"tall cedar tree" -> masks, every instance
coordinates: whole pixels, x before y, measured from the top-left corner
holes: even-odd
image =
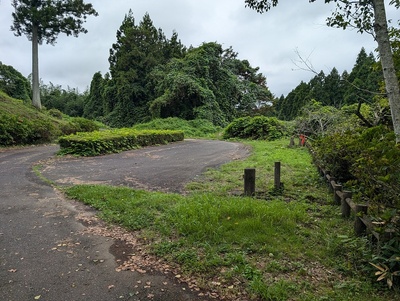
[[[149,119],[148,103],[154,96],[154,88],[148,78],[149,74],[156,66],[164,64],[171,58],[183,56],[185,49],[179,41],[176,33],[173,34],[171,40],[167,40],[161,29],[156,30],[149,15],[146,13],[141,22],[136,26],[132,11],[129,11],[128,15],[126,15],[121,26],[117,32],[117,42],[111,46],[109,59],[111,80],[107,82],[104,93],[104,97],[107,102],[105,106],[110,113],[107,121],[114,126],[129,126],[136,123],[145,121]]]
[[[396,137],[396,143],[400,146],[400,90],[399,81],[396,73],[389,33],[384,0],[369,0],[349,1],[325,0],[325,3],[335,2],[337,6],[336,10],[327,20],[328,25],[334,27],[339,27],[345,29],[348,27],[355,27],[361,32],[368,32],[373,33],[378,45],[378,49],[384,76],[386,90],[389,101],[393,123],[394,130]],[[256,10],[261,13],[269,10],[273,7],[278,5],[279,0],[245,0],[246,6]],[[400,0],[392,0],[388,3],[398,9],[400,6]],[[309,0],[309,2],[314,2],[317,0]]]
[[[34,106],[40,109],[41,107],[39,84],[38,45],[46,41],[46,43],[54,45],[59,33],[64,33],[69,36],[70,35],[77,36],[81,33],[87,33],[87,30],[82,26],[88,15],[98,15],[92,4],[87,4],[80,0],[13,0],[12,5],[15,10],[12,14],[13,18],[13,25],[10,27],[16,36],[26,35],[28,39],[32,42],[32,102]]]

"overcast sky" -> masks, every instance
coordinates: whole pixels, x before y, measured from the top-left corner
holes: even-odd
[[[267,13],[259,14],[245,6],[244,0],[93,0],[89,1],[99,13],[99,17],[89,17],[85,25],[89,32],[81,35],[77,38],[60,35],[55,46],[44,44],[39,47],[40,77],[46,85],[50,82],[67,87],[78,88],[82,91],[89,87],[94,72],[101,71],[103,75],[108,71],[108,59],[110,46],[116,41],[116,33],[130,8],[138,24],[147,11],[155,26],[162,29],[165,35],[170,38],[174,29],[184,45],[197,47],[204,42],[218,42],[225,48],[232,46],[234,51],[239,52],[239,59],[247,59],[253,67],[260,67],[260,71],[267,77],[267,85],[275,96],[285,95],[298,85],[301,80],[308,81],[314,75],[308,71],[299,70],[293,62],[298,60],[296,50],[305,58],[309,58],[316,70],[322,70],[327,74],[335,66],[341,74],[345,70],[351,71],[361,47],[365,48],[368,53],[375,50],[376,46],[372,36],[367,34],[360,34],[355,31],[330,28],[325,25],[325,21],[334,8],[333,4],[324,4],[322,0],[311,4],[306,0],[282,0],[280,4]],[[10,30],[13,8],[10,0],[1,0],[0,5],[0,61],[15,68],[27,77],[31,72],[31,44],[25,36],[17,37]]]

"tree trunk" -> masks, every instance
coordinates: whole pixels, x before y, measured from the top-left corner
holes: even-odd
[[[394,65],[393,56],[389,39],[387,21],[384,0],[373,0],[375,20],[374,29],[382,66],[386,89],[389,101],[394,130],[396,137],[396,144],[400,146],[400,91],[399,84]]]
[[[39,84],[39,76],[38,49],[38,30],[37,25],[33,25],[32,32],[32,94],[33,92],[32,99],[32,103],[36,108],[41,109],[40,91]]]

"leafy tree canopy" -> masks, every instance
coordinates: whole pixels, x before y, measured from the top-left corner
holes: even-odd
[[[6,93],[10,96],[14,98],[19,99],[26,101],[30,101],[31,90],[29,81],[18,71],[11,66],[6,65],[0,62],[0,90]]]

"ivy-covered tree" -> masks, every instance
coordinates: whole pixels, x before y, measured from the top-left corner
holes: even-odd
[[[325,3],[335,2],[337,6],[331,17],[328,17],[327,22],[329,26],[342,28],[345,29],[349,27],[357,28],[359,32],[368,32],[373,34],[377,42],[385,83],[385,87],[389,101],[393,123],[394,130],[396,138],[396,143],[400,145],[400,87],[398,78],[396,72],[390,40],[385,4],[385,0],[361,0],[351,1],[325,0]],[[261,13],[269,10],[273,7],[278,5],[279,0],[245,0],[246,5],[256,10]],[[400,6],[400,0],[392,0],[388,3],[398,9]],[[317,0],[309,0],[309,2],[314,2]]]
[[[272,95],[266,86],[266,78],[258,72],[258,68],[253,68],[247,60],[239,60],[232,49],[223,50],[221,45],[217,43],[205,43],[199,47],[190,49],[184,58],[171,60],[167,65],[158,67],[153,74],[153,79],[158,97],[150,102],[150,110],[153,116],[162,118],[174,116],[186,119],[206,119],[217,125],[224,126],[236,117],[242,115],[247,115],[256,108],[259,102],[271,100]]]
[[[13,25],[10,27],[16,36],[26,35],[28,39],[32,42],[32,102],[34,106],[40,109],[41,107],[39,80],[38,45],[46,41],[46,43],[54,45],[56,41],[58,34],[63,33],[67,35],[72,35],[77,36],[88,31],[82,26],[88,15],[98,15],[92,4],[85,4],[82,0],[13,0],[12,5],[15,10],[12,14],[13,18]]]
[[[98,117],[104,116],[104,80],[100,72],[96,72],[93,76],[90,87],[90,91],[85,103],[84,107],[83,116],[90,119],[95,119]]]
[[[23,100],[27,102],[32,100],[30,99],[31,89],[30,84],[27,78],[26,78],[18,71],[12,67],[4,64],[0,60],[0,90],[6,93],[10,96],[14,98]]]

